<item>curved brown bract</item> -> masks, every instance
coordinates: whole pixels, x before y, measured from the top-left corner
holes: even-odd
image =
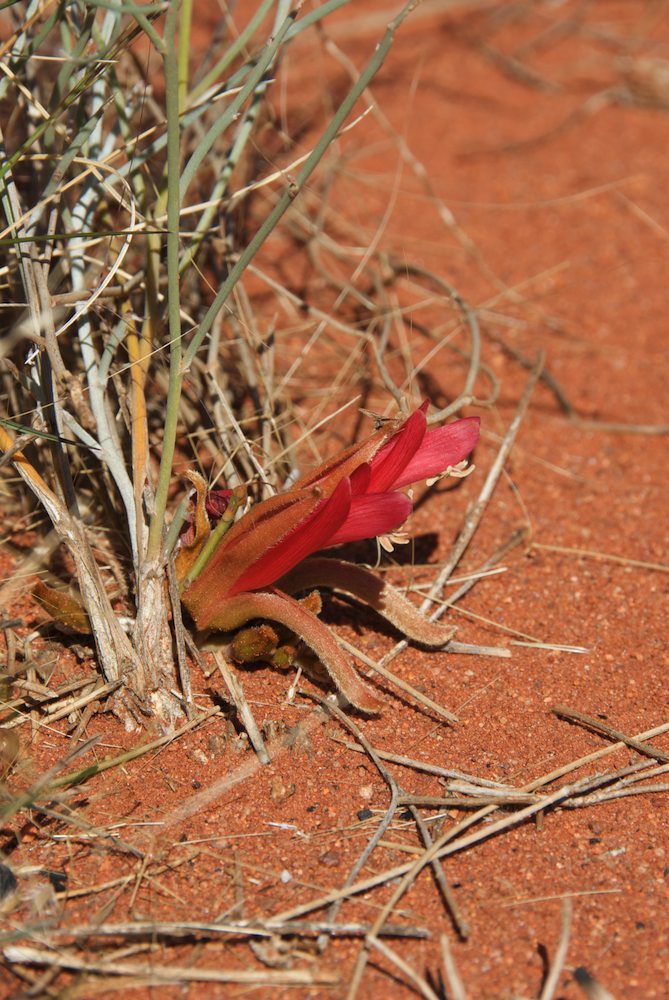
[[[315,653],[332,678],[338,688],[354,706],[368,713],[377,713],[382,708],[382,703],[361,680],[354,668],[343,653],[330,629],[312,613],[301,606],[298,601],[286,594],[277,591],[270,593],[264,592],[239,594],[223,601],[212,616],[198,623],[201,627],[229,631],[240,628],[253,619],[278,622],[295,632]]]
[[[430,621],[400,592],[365,568],[346,561],[324,557],[314,557],[304,561],[279,581],[280,587],[290,593],[316,587],[327,587],[350,596],[373,609],[406,636],[426,646],[439,647],[446,645],[457,631],[455,627]]]

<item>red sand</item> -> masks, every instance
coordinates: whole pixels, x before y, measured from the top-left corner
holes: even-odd
[[[648,107],[625,81],[621,56],[669,58],[667,5],[604,3],[507,6],[508,20],[425,5],[405,24],[372,92],[477,251],[479,260],[446,228],[408,165],[399,174],[397,149],[370,147],[381,134],[370,122],[347,137],[348,148],[362,150],[336,189],[335,203],[370,234],[393,201],[382,245],[439,273],[481,310],[485,360],[502,380],[501,400],[487,413],[474,478],[450,498],[436,490],[416,514],[411,530],[418,536],[442,525],[430,562],[445,558],[466,503],[476,496],[527,377],[489,336],[494,335],[530,357],[543,348],[547,365],[582,418],[656,426],[667,422],[667,275],[669,271],[669,96]],[[631,735],[667,721],[667,490],[663,481],[667,437],[581,428],[568,420],[548,387],[539,386],[466,566],[475,567],[518,526],[530,526],[532,545],[510,553],[505,574],[477,585],[461,606],[494,624],[455,615],[461,641],[502,645],[517,631],[545,641],[587,647],[583,655],[514,647],[512,658],[467,657],[408,650],[392,665],[399,675],[460,715],[454,728],[388,693],[389,707],[379,719],[358,722],[374,746],[518,786],[607,744],[606,739],[554,717],[551,706],[564,703]],[[101,824],[124,814],[129,825],[117,833],[124,842],[148,849],[148,871],[199,850],[197,859],[135,884],[141,862],[112,848],[93,857],[77,838],[64,845],[28,826],[12,862],[68,870],[70,890],[129,874],[129,886],[70,901],[61,920],[68,926],[100,919],[213,920],[235,904],[232,870],[239,866],[246,915],[277,913],[342,884],[375,826],[358,822],[357,812],[368,806],[377,818],[388,803],[388,790],[369,761],[330,739],[347,735],[333,723],[312,728],[303,747],[287,752],[182,822],[172,816],[182,803],[253,757],[224,739],[220,719],[152,756],[106,774],[88,786],[87,819]],[[439,992],[440,933],[446,933],[468,997],[480,1000],[537,996],[560,937],[562,898],[573,900],[573,931],[556,995],[564,1000],[583,998],[573,970],[583,966],[617,998],[666,998],[669,959],[667,794],[660,792],[548,815],[450,858],[443,867],[472,933],[467,942],[458,941],[430,873],[423,872],[392,919],[430,928],[430,940],[388,943]],[[290,120],[310,125],[328,75],[344,85],[344,75],[311,38],[299,41],[284,68],[289,87],[307,95]],[[245,672],[242,681],[258,717],[293,726],[308,713],[283,703],[287,678],[265,669]],[[166,948],[128,961],[263,969],[244,944],[224,949],[220,942],[197,948]],[[343,996],[361,942],[334,941],[323,956],[294,955],[295,966],[339,973],[340,987],[291,990],[291,996]],[[332,36],[360,68],[387,18],[381,6],[357,5],[371,13],[363,31],[340,15]],[[415,996],[403,975],[374,953],[357,996],[393,998]],[[391,844],[418,844],[410,823],[396,822],[364,870],[367,876],[412,857]],[[371,656],[380,656],[393,640],[338,605],[336,621]],[[239,996],[245,987],[195,985],[134,992],[157,997]],[[384,887],[343,908],[339,919],[373,921],[389,892]],[[398,768],[394,772],[407,791],[438,795],[439,781]],[[532,86],[484,51],[479,41],[524,64],[544,85]],[[132,745],[129,738],[105,718],[93,720],[88,733],[104,732],[106,745]],[[430,373],[437,384],[454,384],[450,356],[437,355]],[[622,767],[634,753],[620,751],[589,769]],[[33,748],[36,765],[66,745],[56,734],[50,747]],[[284,995],[274,987],[254,990],[254,997]],[[174,819],[168,829],[134,825],[164,821]],[[665,565],[655,571],[625,560]]]

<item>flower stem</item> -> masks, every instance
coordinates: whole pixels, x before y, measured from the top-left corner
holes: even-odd
[[[182,589],[196,579],[205,566],[220,541],[233,524],[237,511],[246,498],[246,488],[238,485],[232,492],[226,509],[215,528],[209,536],[198,557],[182,582]]]

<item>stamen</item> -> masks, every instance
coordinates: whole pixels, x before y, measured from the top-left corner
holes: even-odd
[[[429,488],[442,479],[447,477],[461,479],[468,477],[475,469],[475,465],[469,465],[466,459],[453,466],[449,466],[442,474],[425,480]]]
[[[411,540],[408,532],[398,529],[397,531],[388,533],[377,537],[378,544],[388,553],[393,553],[395,545],[403,545],[408,544]]]

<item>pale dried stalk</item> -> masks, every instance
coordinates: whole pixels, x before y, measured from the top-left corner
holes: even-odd
[[[538,1000],[552,1000],[565,962],[570,938],[572,914],[572,900],[566,897],[562,902],[562,930],[556,954]]]
[[[62,937],[78,939],[89,939],[95,937],[145,937],[190,938],[197,935],[204,939],[215,939],[228,934],[236,937],[265,938],[277,935],[319,935],[324,933],[334,937],[357,937],[368,933],[369,925],[353,922],[332,924],[326,921],[298,921],[280,924],[263,921],[239,920],[156,922],[138,920],[131,922],[111,924],[92,924],[76,927],[66,927],[50,928],[48,932],[50,941]],[[428,929],[403,925],[387,925],[380,931],[384,936],[393,937],[427,939],[430,935]],[[134,875],[101,884],[99,889],[128,882]],[[183,861],[162,866],[160,872],[166,871],[193,859],[189,857]],[[77,893],[62,892],[59,896],[71,898]],[[151,877],[160,873],[156,870]]]
[[[219,671],[224,681],[236,710],[261,764],[269,764],[271,760],[260,731],[257,725],[241,685],[235,674],[219,651],[215,650],[213,655]]]
[[[137,582],[137,592],[139,596],[133,639],[140,665],[139,671],[135,676],[132,690],[147,701],[151,711],[160,722],[165,731],[175,730],[183,715],[179,701],[172,692],[175,682],[174,660],[172,650],[172,636],[169,625],[167,592],[165,586],[164,562],[162,558],[151,560],[144,558],[140,564]]]
[[[375,937],[372,942],[374,947],[407,976],[421,995],[426,1000],[439,1000],[439,998],[426,981],[402,958],[393,950],[384,943]],[[354,993],[350,990],[348,996],[352,1000]]]
[[[452,1000],[467,1000],[465,989],[459,974],[452,954],[447,936],[442,933],[440,940],[445,977],[449,990],[449,994]]]
[[[34,964],[108,976],[128,976],[146,979],[150,983],[210,982],[215,983],[236,983],[252,985],[295,986],[333,986],[339,983],[338,973],[328,971],[314,972],[307,970],[222,970],[159,965],[149,962],[145,964],[110,960],[88,961],[78,955],[65,951],[53,952],[25,946],[9,946],[2,950],[9,963]]]
[[[13,457],[14,467],[45,509],[61,541],[65,543],[73,558],[82,595],[91,623],[91,627],[102,672],[107,684],[122,680],[136,689],[137,679],[143,675],[143,666],[128,637],[123,630],[112,608],[98,567],[93,556],[82,524],[73,517],[21,452]],[[0,426],[0,445],[5,451],[13,444],[9,436]]]

